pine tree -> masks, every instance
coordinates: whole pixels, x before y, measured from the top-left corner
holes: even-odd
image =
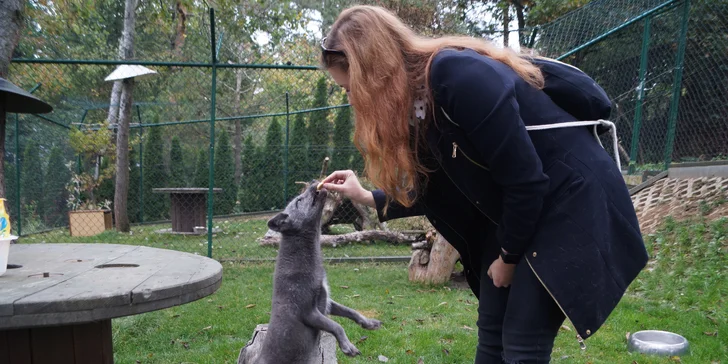
[[[263,183],[266,188],[262,198],[263,203],[262,206],[265,209],[273,209],[282,208],[284,203],[283,188],[283,155],[282,151],[283,139],[281,126],[277,119],[274,117],[267,130],[263,156],[264,164],[262,167],[264,173],[259,183]]]
[[[261,202],[260,198],[261,190],[260,185],[263,174],[259,165],[260,161],[259,157],[259,153],[253,142],[252,136],[248,135],[245,140],[241,157],[242,161],[242,170],[240,194],[239,199],[241,203],[241,210],[245,212],[261,211]]]
[[[319,169],[321,164],[328,153],[328,145],[331,133],[330,130],[331,128],[327,118],[330,110],[326,109],[312,112],[309,122],[308,130],[309,142],[309,160],[310,168],[315,171]],[[316,88],[313,108],[323,108],[328,106],[327,99],[327,86],[325,77],[321,77],[318,81]]]
[[[102,181],[97,189],[97,201],[102,202],[106,200],[114,202],[115,185],[114,187],[115,178],[107,178]],[[100,170],[105,170],[109,168],[109,159],[105,157],[102,157],[100,166]]]
[[[42,206],[43,198],[43,167],[40,159],[38,143],[32,139],[27,142],[26,147],[24,151],[21,166],[21,195],[22,209],[25,215],[32,215],[41,213],[43,210]],[[34,207],[34,211],[28,210]]]
[[[358,176],[364,176],[365,162],[363,157],[359,151],[355,146],[354,149],[352,159],[352,165],[351,169],[356,172]]]
[[[351,111],[349,107],[345,107],[337,110],[334,128],[333,145],[334,143],[334,152],[332,157],[330,171],[350,169],[351,165],[352,148],[351,135],[353,129],[353,125],[350,117]],[[346,93],[344,93],[341,102],[342,105],[348,103],[348,99]]]
[[[186,176],[184,168],[184,160],[179,138],[178,136],[174,136],[171,141],[170,158],[170,178],[169,187],[187,187]]]
[[[6,193],[5,200],[5,207],[6,211],[10,217],[11,222],[13,221],[17,221],[17,212],[16,205],[17,197],[17,188],[16,167],[17,166],[13,163],[4,162],[5,171]],[[13,229],[13,234],[17,235],[16,226],[13,224],[11,224],[11,229]]]
[[[297,195],[301,187],[296,182],[308,181],[316,176],[311,170],[308,161],[308,152],[307,141],[308,137],[303,113],[297,113],[291,133],[289,148],[289,167],[288,194],[289,198]]]
[[[144,146],[143,155],[143,167],[144,171],[143,180],[144,208],[145,221],[152,221],[161,219],[167,217],[169,212],[168,203],[169,197],[163,194],[153,193],[154,188],[166,187],[169,179],[164,160],[164,144],[162,136],[162,131],[160,127],[151,127],[147,136],[147,140]]]
[[[65,222],[68,209],[67,202],[68,192],[65,186],[70,182],[71,174],[67,167],[60,148],[54,147],[51,151],[46,170],[44,181],[44,197],[43,206],[45,210],[44,217],[46,225],[50,227],[60,226]]]
[[[214,205],[214,214],[219,215],[232,214],[236,205],[237,195],[237,187],[235,183],[235,169],[229,134],[224,128],[219,136],[215,152],[214,167],[214,174],[215,187],[222,189],[222,193],[215,194]]]
[[[209,165],[208,148],[201,148],[198,153],[196,165],[195,174],[192,187],[199,188],[207,188],[209,185]]]

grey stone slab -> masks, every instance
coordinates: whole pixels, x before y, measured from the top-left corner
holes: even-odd
[[[25,327],[92,321],[135,314],[186,303],[213,293],[219,288],[222,278],[222,267],[219,262],[205,257],[176,251],[138,246],[103,244],[25,244],[24,248],[12,251],[15,264],[22,264],[23,268],[10,270],[11,274],[0,276],[0,311],[6,314],[0,317],[0,328]],[[30,272],[40,272],[41,276],[28,276]],[[43,279],[42,272],[51,272],[50,276]],[[113,265],[107,268],[100,268],[99,265]],[[139,265],[130,268],[125,265]]]

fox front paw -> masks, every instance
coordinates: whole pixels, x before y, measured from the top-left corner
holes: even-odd
[[[361,325],[364,329],[373,330],[379,329],[381,327],[381,323],[379,320],[373,319],[366,319]]]
[[[353,357],[357,356],[357,355],[361,354],[360,352],[351,342],[347,341],[348,342],[341,343],[340,347],[341,347],[342,352],[348,356]]]

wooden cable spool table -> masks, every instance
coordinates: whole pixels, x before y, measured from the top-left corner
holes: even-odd
[[[191,302],[212,294],[220,287],[222,279],[222,265],[211,258],[176,251],[131,245],[93,244],[15,244],[10,247],[9,260],[9,269],[0,278],[0,363],[18,364],[113,363],[111,319],[162,309]]]
[[[170,213],[172,224],[172,233],[195,233],[195,227],[206,227],[207,205],[207,195],[209,192],[209,188],[153,188],[153,193],[170,193]],[[222,192],[222,188],[213,188],[213,193],[218,193]]]

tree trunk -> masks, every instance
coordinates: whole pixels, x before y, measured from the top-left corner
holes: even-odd
[[[520,46],[524,47],[528,45],[528,34],[524,33],[525,25],[524,5],[522,4],[522,0],[512,0],[512,3],[516,9],[516,13],[518,25],[518,29],[519,41]]]
[[[8,79],[10,61],[19,40],[20,32],[22,25],[22,10],[26,2],[22,0],[5,0],[0,2],[0,77]],[[3,159],[5,154],[6,116],[4,106],[0,106],[0,197],[6,197],[4,165]]]
[[[186,27],[187,11],[185,7],[181,1],[177,1],[176,4],[177,21],[175,37],[172,46],[172,50],[179,55],[184,42],[186,35]]]
[[[116,223],[116,228],[118,232],[127,232],[130,230],[127,207],[127,203],[129,182],[129,126],[132,114],[133,91],[134,79],[125,79],[122,83],[119,109],[120,109],[117,132],[116,159],[116,179],[115,188],[114,207]],[[120,47],[120,52],[124,59],[133,59],[133,39],[135,19],[136,0],[126,0],[124,20],[124,25]]]
[[[427,243],[416,245],[409,265],[409,280],[415,282],[421,282],[433,284],[443,284],[449,280],[459,256],[458,252],[439,234],[427,233]]]
[[[6,116],[4,103],[0,102],[0,198],[6,198],[5,182],[4,163],[5,148],[6,128]],[[18,133],[17,129],[15,132]]]
[[[369,230],[365,231],[355,232],[337,235],[321,235],[320,242],[320,246],[338,246],[356,242],[381,241],[388,242],[394,244],[411,244],[422,240],[422,234],[405,234],[392,231]],[[280,242],[280,234],[276,233],[272,234],[267,234],[263,237],[258,239],[260,246],[272,245],[277,247]]]
[[[504,6],[503,13],[503,44],[506,49],[509,45],[509,29],[510,19],[511,21],[509,10],[510,12],[510,4],[506,2],[502,5]]]
[[[119,120],[119,113],[120,101],[122,85],[122,81],[119,80],[114,82],[112,89],[110,101],[109,110],[107,118],[107,122],[111,125],[117,124]]]
[[[235,184],[239,186],[241,182],[242,170],[242,131],[241,122],[239,119],[235,121],[234,150],[235,172]],[[237,115],[241,115],[240,107],[241,103],[242,84],[243,70],[239,68],[236,72],[235,106],[235,110],[237,111]]]
[[[114,210],[116,219],[116,228],[118,232],[130,232],[130,226],[127,209],[127,203],[129,183],[129,125],[131,118],[133,98],[133,94],[134,78],[123,80],[120,110],[120,119],[117,136],[116,175],[114,206]]]

